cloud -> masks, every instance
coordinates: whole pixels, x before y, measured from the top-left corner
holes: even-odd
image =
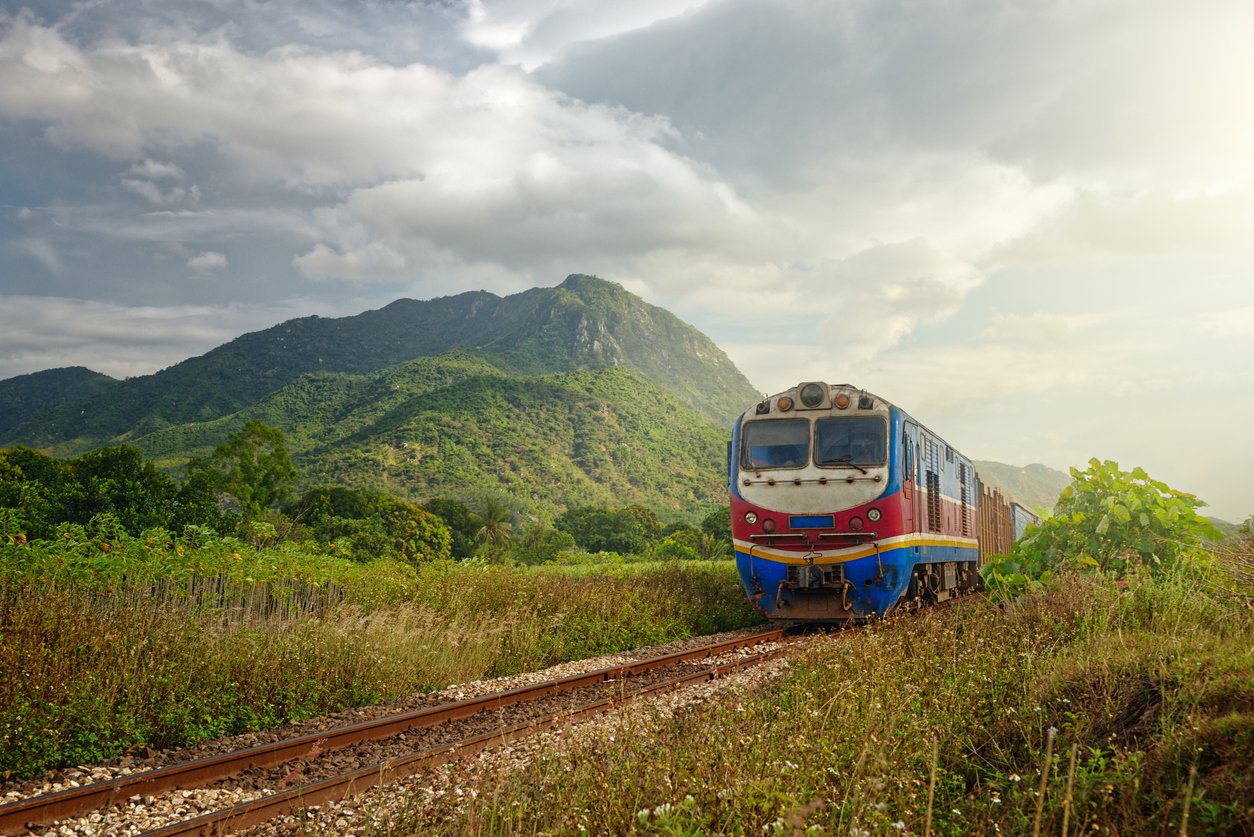
[[[920,239],[906,242],[878,245],[859,252],[821,271],[820,281],[830,289],[828,307],[821,329],[822,341],[831,349],[834,361],[848,363],[865,361],[896,345],[920,323],[940,320],[955,312],[965,296],[981,282],[981,276],[972,266]]]
[[[154,205],[168,205],[186,202],[192,204],[199,202],[200,198],[200,190],[195,184],[188,188],[176,186],[164,191],[154,181],[123,178],[120,183],[124,189],[141,196]]]
[[[308,276],[362,280],[416,272],[433,259],[474,271],[486,263],[506,266],[517,276],[586,269],[585,259],[629,260],[653,251],[719,247],[745,238],[757,221],[751,208],[707,166],[661,147],[670,128],[665,121],[606,106],[589,106],[550,91],[519,70],[489,65],[457,77],[423,65],[389,66],[358,53],[318,53],[290,47],[258,57],[242,53],[220,38],[133,45],[111,41],[80,48],[52,29],[18,18],[0,38],[0,68],[20,81],[0,94],[0,114],[48,123],[52,141],[131,161],[121,186],[158,206],[198,200],[197,187],[167,185],[179,174],[156,156],[207,145],[258,187],[346,197],[318,217],[322,238],[292,263]]]
[[[53,275],[60,275],[64,269],[63,261],[60,255],[49,241],[41,238],[28,237],[20,240],[16,243],[16,249],[38,263],[49,273]]]
[[[195,271],[203,272],[213,270],[222,270],[227,268],[228,264],[226,256],[218,252],[208,251],[194,255],[187,260],[187,267]]]
[[[1108,313],[1072,314],[1035,313],[1030,315],[1012,314],[998,314],[983,331],[983,337],[989,340],[1013,343],[1026,343],[1041,346],[1054,346],[1075,341],[1081,334],[1110,323],[1115,317]]]
[[[128,174],[153,180],[165,179],[180,180],[185,179],[185,174],[180,167],[172,163],[164,163],[148,159],[131,166],[128,170]]]
[[[319,307],[305,300],[270,306],[218,305],[130,306],[107,302],[40,296],[0,295],[0,379],[40,369],[79,365],[116,377],[146,374],[204,352],[249,331],[260,329],[297,314],[306,315]]]
[[[466,19],[461,28],[462,35],[470,43],[496,52],[502,63],[519,65],[530,70],[542,65],[571,45],[645,28],[660,20],[665,20],[706,4],[707,0],[636,0],[628,4],[617,0],[572,0],[558,4],[540,0],[468,0]]]
[[[1248,305],[1235,308],[1204,314],[1199,318],[1199,329],[1202,333],[1222,338],[1243,338],[1247,340],[1254,336],[1254,305]]]

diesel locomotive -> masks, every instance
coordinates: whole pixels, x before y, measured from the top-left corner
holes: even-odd
[[[934,603],[981,589],[981,496],[993,496],[983,489],[971,460],[887,399],[856,387],[811,381],[769,397],[747,410],[734,424],[728,457],[731,521],[738,572],[750,601],[769,618],[820,621],[860,620],[883,616],[896,609]],[[1008,505],[995,516],[1010,520]],[[982,528],[990,532],[991,516]]]

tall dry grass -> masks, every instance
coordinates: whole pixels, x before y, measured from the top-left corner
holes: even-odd
[[[991,602],[886,622],[859,634],[816,641],[781,680],[760,688],[733,691],[682,716],[608,725],[587,744],[541,758],[522,769],[506,765],[474,781],[481,795],[447,795],[432,810],[419,806],[378,833],[521,834],[1062,834],[1127,834],[1177,835],[1186,814],[1190,833],[1250,833],[1254,784],[1249,767],[1254,761],[1254,619],[1248,608],[1201,591],[1193,578],[1140,575],[1121,588],[1107,581],[1067,576],[1003,607]]]
[[[31,776],[48,769],[116,757],[131,747],[168,747],[270,726],[470,680],[539,668],[564,660],[752,623],[757,618],[740,597],[733,566],[695,565],[643,568],[625,575],[570,577],[513,567],[479,567],[450,564],[426,567],[408,582],[405,600],[385,605],[357,603],[335,584],[309,584],[280,578],[249,586],[230,576],[126,581],[83,587],[59,579],[43,583],[0,581],[0,775]]]

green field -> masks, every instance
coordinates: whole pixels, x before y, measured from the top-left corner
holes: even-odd
[[[745,604],[731,562],[664,562],[532,568],[471,562],[429,562],[417,568],[386,559],[365,564],[291,547],[260,549],[201,530],[176,540],[163,533],[140,538],[65,525],[60,540],[0,543],[0,776],[29,777],[50,769],[114,758],[132,747],[171,747],[333,712],[471,680],[538,669],[560,662],[751,624],[758,618]]]

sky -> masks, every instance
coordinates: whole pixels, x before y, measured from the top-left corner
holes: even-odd
[[[293,316],[354,314],[403,297],[425,299],[480,288],[504,295],[588,272],[616,282],[708,333],[763,393],[808,380],[855,383],[899,404],[972,458],[1064,468],[1110,458],[1207,500],[1210,514],[1240,522],[1254,509],[1254,154],[1254,4],[1242,0],[461,0],[41,0],[0,3],[0,378],[77,364],[117,377],[147,374]]]

